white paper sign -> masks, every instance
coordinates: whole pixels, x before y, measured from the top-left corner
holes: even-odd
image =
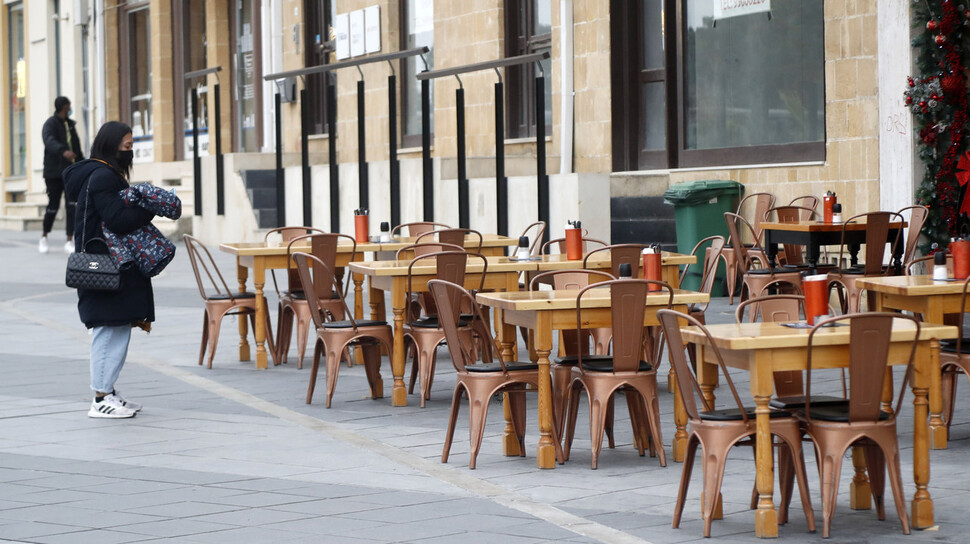
[[[366,53],[375,53],[381,51],[380,26],[380,12],[378,4],[364,9],[365,41],[365,49]]]
[[[335,18],[336,50],[336,58],[342,60],[350,57],[349,19],[349,13],[338,14]]]
[[[434,4],[433,0],[419,0],[415,2],[410,14],[411,16],[410,27],[412,34],[418,34],[429,31],[433,31],[434,25]]]
[[[365,54],[365,40],[364,13],[363,9],[350,12],[350,56],[355,57]]]
[[[756,13],[771,12],[770,0],[714,0],[714,16],[715,20]]]

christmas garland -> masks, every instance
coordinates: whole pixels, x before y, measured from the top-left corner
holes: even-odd
[[[966,150],[965,132],[968,121],[968,93],[964,57],[970,45],[970,10],[953,0],[914,0],[911,11],[914,28],[917,34],[912,43],[916,53],[917,75],[908,78],[909,89],[905,92],[905,102],[914,115],[914,127],[919,130],[918,154],[925,166],[925,172],[916,193],[917,202],[928,207],[928,215],[922,231],[929,242],[945,246],[950,237],[958,235],[962,229],[960,212],[970,212],[970,199],[960,198],[964,190],[957,180],[957,166],[963,168],[970,160],[970,156],[960,161]],[[962,182],[968,176],[960,176]]]

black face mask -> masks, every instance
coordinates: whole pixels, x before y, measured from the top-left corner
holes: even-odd
[[[132,164],[133,160],[133,150],[128,150],[126,151],[119,151],[118,158],[120,167],[125,170],[128,170]]]

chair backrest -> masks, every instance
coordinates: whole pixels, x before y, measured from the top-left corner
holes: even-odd
[[[884,376],[889,360],[890,340],[895,320],[909,320],[915,325],[915,331],[908,362],[900,392],[893,414],[898,413],[911,371],[920,333],[920,323],[914,316],[885,312],[866,312],[833,317],[817,321],[809,334],[808,341],[806,400],[805,414],[811,420],[811,398],[813,359],[816,342],[825,346],[825,340],[819,341],[833,324],[847,321],[850,327],[849,362],[849,388],[848,392],[849,406],[849,422],[876,422],[880,417]]]
[[[560,290],[567,289],[580,289],[594,283],[616,279],[613,275],[603,271],[583,269],[570,269],[566,270],[556,270],[543,272],[532,277],[528,285],[528,291],[536,290],[538,283],[551,280],[554,289]]]
[[[356,241],[354,237],[340,233],[321,233],[298,236],[291,239],[287,247],[287,253],[290,260],[295,252],[294,247],[305,241],[310,244],[310,253],[325,263],[330,270],[335,271],[338,246],[341,240],[347,241],[352,246],[350,261],[355,261],[357,256]],[[331,298],[331,287],[336,281],[329,281],[321,275],[314,275],[316,292],[326,300]],[[302,285],[298,271],[292,270],[297,273],[298,285]],[[346,286],[341,292],[346,296]]]
[[[565,238],[559,238],[548,241],[542,244],[540,254],[550,254],[551,249],[554,247],[558,248],[558,252],[561,254],[566,254],[566,245]],[[583,236],[582,240],[583,246],[583,253],[585,254],[590,244],[594,244],[600,246],[607,246],[608,244],[604,241]]]
[[[319,228],[304,226],[285,226],[271,229],[264,234],[264,242],[268,244],[274,239],[278,237],[280,245],[285,245],[289,246],[295,238],[302,237],[309,234],[320,233],[326,232]],[[290,292],[301,290],[298,273],[294,267],[287,270],[287,283],[288,289]],[[275,269],[270,269],[271,276],[278,296],[280,293]]]
[[[710,294],[716,277],[717,267],[723,251],[726,241],[724,237],[719,235],[715,235],[700,240],[692,249],[691,254],[697,258],[700,249],[704,247],[704,254],[703,259],[698,259],[703,262],[700,285],[697,291],[703,293]],[[704,312],[709,305],[709,302],[691,304],[690,312]],[[692,264],[687,264],[681,272],[680,277],[680,283],[682,285]]]
[[[629,264],[631,267],[631,273],[633,278],[640,277],[641,254],[643,249],[650,246],[642,244],[625,243],[627,244],[614,244],[599,248],[593,249],[584,255],[583,264],[583,268],[588,268],[588,262],[593,255],[597,253],[609,252],[611,265],[611,274],[619,278],[619,269],[621,264]]]
[[[646,299],[651,285],[657,285],[668,292],[667,308],[671,308],[673,301],[673,288],[668,284],[658,281],[638,279],[616,279],[585,286],[578,292],[576,301],[577,315],[577,330],[583,330],[583,298],[593,289],[608,288],[610,292],[611,311],[611,323],[613,342],[613,372],[634,372],[638,370],[643,354],[644,328],[643,324],[646,307]],[[580,345],[579,362],[582,368],[582,351]]]
[[[393,227],[390,233],[393,236],[397,235],[401,236],[416,237],[426,232],[437,229],[446,229],[451,228],[449,225],[441,223],[426,221],[419,222],[413,222],[401,224]]]
[[[773,219],[780,223],[797,223],[801,221],[812,220],[818,220],[819,217],[814,208],[792,205],[771,208],[765,212],[765,221]],[[786,259],[788,264],[795,265],[803,263],[802,252],[803,246],[795,244],[783,244]]]
[[[794,322],[800,320],[804,314],[804,303],[805,299],[804,295],[782,294],[753,297],[740,303],[735,312],[736,322],[740,323],[744,321],[745,310],[748,310],[748,322],[754,322],[762,321],[769,322]]]
[[[816,210],[819,203],[819,198],[813,195],[806,195],[794,198],[790,201],[789,205],[795,205],[804,207],[809,208],[814,211]],[[807,217],[804,219],[808,219]]]
[[[291,257],[296,264],[299,275],[305,291],[312,319],[316,328],[321,328],[324,323],[332,320],[332,316],[324,310],[320,303],[320,297],[328,291],[336,293],[344,308],[344,314],[351,323],[353,330],[357,331],[357,324],[352,312],[347,305],[342,293],[337,288],[334,270],[328,266],[322,259],[304,252],[294,252]]]
[[[761,223],[765,216],[765,212],[774,206],[775,198],[773,194],[765,192],[751,193],[743,197],[739,203],[736,213],[741,215],[746,203],[753,201],[752,205],[754,206],[753,213],[750,217],[753,217],[753,233],[756,241],[761,241]]]
[[[900,242],[902,229],[898,229],[894,238],[889,240],[890,224],[895,221],[903,222],[902,216],[898,212],[879,211],[860,214],[851,217],[843,223],[842,239],[839,262],[842,263],[842,258],[846,250],[846,229],[849,224],[862,222],[866,223],[864,274],[869,275],[874,275],[891,272],[892,267],[883,267],[884,258],[886,254],[887,239],[890,246],[890,255],[894,254]]]
[[[672,310],[667,309],[658,311],[657,316],[667,342],[669,357],[676,376],[679,395],[689,419],[696,421],[700,419],[697,402],[698,398],[706,412],[714,409],[704,396],[697,382],[694,368],[688,361],[685,353],[686,347],[681,330],[680,322],[684,321],[689,326],[694,326],[707,337],[707,344],[704,350],[713,353],[718,362],[720,369],[731,391],[736,404],[741,413],[743,421],[747,422],[748,418],[742,403],[721,353],[706,327],[696,319],[686,314]]]
[[[474,319],[485,322],[484,314],[471,293],[460,285],[443,280],[436,279],[428,281],[428,288],[434,300],[439,312],[439,323],[444,331],[446,341],[453,364],[457,372],[462,373],[466,372],[466,367],[475,364],[477,349],[474,343],[462,342],[458,334],[458,330],[461,323],[462,308],[470,308]],[[508,373],[500,351],[496,348],[494,339],[486,326],[475,329],[478,334],[482,335],[482,344],[483,360],[497,360],[500,364],[504,375]]]
[[[208,250],[202,242],[186,233],[183,238],[201,297],[206,300],[213,295],[227,295],[233,300],[233,292],[229,287]],[[208,289],[214,290],[211,296],[208,292]]]
[[[742,236],[747,233],[753,240],[753,248],[757,250],[763,251],[757,236],[755,235],[754,228],[745,218],[737,214],[729,212],[724,213],[726,222],[730,235],[730,239],[740,271],[743,273],[754,268],[754,261],[749,252],[749,248],[745,245]]]
[[[442,251],[434,252],[416,256],[411,260],[408,266],[407,285],[407,301],[411,298],[413,282],[413,268],[420,264],[427,264],[428,259],[434,261],[436,269],[436,278],[460,285],[464,285],[468,259],[473,258],[479,260],[482,265],[481,279],[475,292],[482,290],[487,272],[488,261],[482,254],[453,249]],[[434,314],[434,308],[428,308],[429,314]]]
[[[903,256],[903,262],[908,263],[912,260],[915,254],[921,230],[928,214],[928,207],[920,205],[915,205],[902,208],[898,213],[903,217],[905,211],[909,210],[910,214],[906,224],[908,224]]]
[[[926,275],[931,274],[934,266],[934,258],[935,254],[932,254],[912,259],[904,264],[904,273],[906,276],[915,275]],[[946,264],[948,271],[948,276],[953,276],[953,258],[951,253],[946,253]]]
[[[546,223],[543,221],[536,221],[525,228],[520,236],[528,236],[530,244],[529,247],[530,255],[534,256],[539,254],[541,249],[546,228]]]
[[[428,242],[430,243],[410,244],[399,249],[395,253],[395,260],[409,260],[416,256],[420,256],[439,251],[465,251],[465,248],[459,245],[436,242]]]
[[[483,244],[483,235],[477,230],[462,228],[448,228],[429,231],[417,236],[414,241],[416,243],[429,243],[433,241],[461,246],[466,248],[474,252],[480,252]],[[470,237],[472,243],[477,243],[477,245],[470,247],[466,245],[466,237]]]

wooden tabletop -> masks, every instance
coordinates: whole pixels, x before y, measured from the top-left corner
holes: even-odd
[[[912,276],[893,276],[860,278],[856,280],[856,285],[863,289],[890,294],[908,296],[919,296],[961,294],[964,288],[964,280],[953,280],[947,281],[935,280],[929,275],[916,275]]]
[[[541,255],[538,261],[540,271],[574,268],[582,268],[583,260],[568,260],[566,254],[555,254],[553,255]],[[696,257],[692,255],[669,252],[662,252],[661,257],[661,261],[662,265],[679,265],[692,264],[696,263]],[[609,251],[603,251],[593,255],[588,262],[589,268],[610,268],[611,264]]]
[[[716,346],[725,350],[748,350],[807,346],[808,336],[811,329],[799,329],[786,327],[779,323],[760,323],[716,324],[707,326]],[[849,342],[850,326],[838,326],[819,331],[815,336],[814,345],[843,345]],[[921,327],[920,340],[957,338],[957,328],[952,326],[924,324]],[[896,341],[913,340],[915,324],[907,319],[896,319],[891,334],[891,340]],[[681,329],[685,341],[702,344],[709,344],[707,337],[696,327],[686,327]]]
[[[264,256],[285,255],[287,251],[287,244],[272,245],[268,245],[264,242],[235,242],[220,244],[220,250],[238,256]],[[356,246],[356,252],[372,252],[381,250],[381,244],[373,243],[358,243]],[[340,243],[337,247],[338,253],[348,253],[354,250],[354,245],[349,243]],[[292,246],[292,251],[309,251],[311,246],[307,243],[299,243]]]
[[[407,274],[410,260],[385,260],[383,261],[354,262],[349,265],[351,271],[364,275],[377,276],[399,276]],[[487,256],[488,272],[510,272],[535,271],[537,266],[535,261],[516,261],[505,257]],[[412,274],[421,275],[436,274],[436,268],[433,257],[418,262],[412,269]],[[466,271],[470,273],[481,272],[482,266],[480,258],[474,257],[468,259]]]
[[[576,300],[579,290],[575,289],[505,292],[479,293],[476,298],[479,303],[504,310],[541,310],[576,309]],[[609,288],[596,288],[589,291],[583,296],[582,308],[610,307],[611,303]],[[674,304],[688,304],[706,302],[710,299],[708,294],[676,289],[674,293]],[[650,292],[647,297],[648,305],[665,305],[669,297],[666,291]]]
[[[866,230],[867,226],[866,222],[855,221],[851,223],[827,223],[819,221],[777,222],[772,222],[764,221],[760,223],[761,230],[777,230],[801,232],[840,232],[844,229],[850,231]],[[895,221],[889,223],[890,228],[904,228],[908,225],[904,222]]]
[[[517,246],[519,239],[495,234],[482,234],[482,247],[500,247]],[[381,243],[381,251],[393,251],[415,243],[418,237],[412,237],[394,236],[391,242],[385,242]],[[465,240],[465,247],[478,243],[478,237],[474,235],[466,235]],[[422,243],[435,243],[431,236],[427,236],[423,238]]]

